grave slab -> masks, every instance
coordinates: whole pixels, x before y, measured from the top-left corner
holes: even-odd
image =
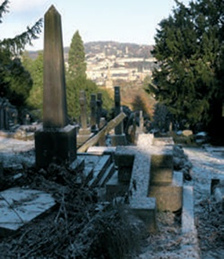
[[[0,237],[14,232],[24,225],[50,209],[56,204],[54,200],[51,195],[42,191],[29,189],[24,189],[19,187],[15,187],[1,192],[0,195],[0,206],[1,210],[0,217]]]

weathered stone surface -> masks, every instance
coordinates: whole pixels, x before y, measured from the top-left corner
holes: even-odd
[[[63,51],[62,34],[61,21],[61,17],[53,5],[52,5],[46,13],[44,17],[45,22],[44,23],[44,83],[43,112],[43,128],[61,128],[67,125],[67,111],[66,96],[65,75],[64,62]]]
[[[35,133],[36,164],[37,167],[47,167],[51,162],[62,163],[72,163],[76,158],[76,130],[74,126],[68,125],[67,116],[66,90],[65,79],[65,75],[62,38],[61,19],[60,15],[53,5],[52,5],[46,13],[44,17],[45,21],[44,34],[44,84],[43,91],[44,95],[43,100],[43,128]]]
[[[111,162],[111,156],[109,155],[102,155],[104,156],[100,157],[98,161],[93,170],[93,178],[88,184],[88,186],[95,187],[99,183],[103,176],[109,166]]]
[[[103,146],[104,147],[100,146],[92,146],[88,148],[87,153],[92,154],[98,155],[107,154],[111,154],[113,157],[116,150],[116,147],[110,147],[112,146],[107,147]]]
[[[86,129],[79,129],[79,133],[76,138],[77,140],[77,147],[80,147],[82,145],[89,139],[93,136],[93,132],[92,134],[90,128]]]
[[[106,184],[106,198],[109,202],[110,201],[119,196],[123,196],[128,192],[129,186],[129,185],[122,183],[121,184],[118,180],[118,173],[116,170],[115,172],[108,182]]]
[[[81,123],[81,127],[84,129],[88,128],[87,127],[87,115],[86,98],[85,91],[81,90],[83,91],[80,91],[80,99],[79,97],[80,105],[80,109]]]
[[[132,169],[136,151],[133,150],[129,148],[125,148],[121,146],[122,147],[117,147],[116,150],[114,157],[115,159],[115,165],[117,166],[118,170],[118,178],[119,182],[129,183],[131,178]]]
[[[100,119],[102,115],[102,103],[103,105],[102,97],[102,93],[97,93],[97,98],[96,105],[97,103],[96,116],[96,120],[98,128],[100,128]]]
[[[169,211],[174,212],[180,210],[182,207],[182,202],[183,182],[183,174],[176,171],[173,175],[173,179],[172,184],[166,185],[162,184],[158,185],[151,185],[149,188],[149,197],[154,197],[156,198],[156,202],[157,208],[159,211]]]
[[[155,232],[157,228],[156,221],[156,203],[155,198],[148,197],[148,191],[150,179],[150,156],[147,152],[145,154],[138,150],[136,150],[131,179],[129,188],[129,192],[131,192],[130,203],[130,207],[137,216],[144,221],[147,227],[150,232]]]
[[[172,183],[173,173],[173,158],[172,154],[164,152],[163,153],[162,151],[160,155],[154,154],[151,155],[151,163],[150,176],[151,174],[150,183],[151,185],[164,182],[165,183]]]
[[[126,136],[125,134],[116,135],[115,133],[115,135],[111,135],[111,145],[114,146],[123,146],[127,145],[127,141]]]
[[[90,120],[90,124],[92,132],[96,132],[98,129],[96,121],[96,104],[97,106],[96,100],[96,96],[95,94],[91,94],[90,107],[91,113]]]
[[[39,190],[25,189],[17,187],[10,189],[1,192],[0,201],[0,206],[1,210],[0,217],[0,235],[6,235],[12,233],[41,214],[45,212],[51,208],[56,204],[54,200],[51,195]]]
[[[174,141],[172,137],[164,137],[158,138],[160,137],[155,137],[154,139],[153,137],[153,142],[152,144],[156,146],[169,145],[174,145]]]
[[[149,197],[145,197],[135,202],[130,203],[130,207],[135,215],[142,220],[145,224],[149,232],[152,233],[157,231],[156,212],[156,199],[154,198]]]
[[[136,152],[136,149],[130,148],[120,146],[116,148],[115,155],[115,165],[119,167],[130,167],[132,168]]]
[[[72,163],[76,158],[76,127],[69,125],[61,129],[54,131],[40,130],[35,133],[35,137],[36,159],[36,166],[39,168],[46,167],[52,162],[61,164],[62,163]]]
[[[193,191],[193,187],[191,186],[184,186],[183,189],[183,205],[181,223],[182,221],[182,233],[184,233],[195,232],[196,230],[194,222],[194,208]]]
[[[146,150],[153,144],[153,140],[154,136],[153,134],[139,134],[137,140],[137,146],[141,148],[142,147]]]
[[[115,116],[119,115],[120,111],[121,113],[120,98],[121,100],[120,93],[120,88],[119,86],[115,86],[114,89],[114,94],[115,110]],[[115,135],[122,135],[123,133],[123,123],[121,122],[120,124],[115,127]]]

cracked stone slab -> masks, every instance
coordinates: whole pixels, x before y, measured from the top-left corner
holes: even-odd
[[[9,233],[13,232],[17,230],[21,227],[35,218],[40,215],[52,208],[56,203],[50,194],[37,190],[27,189],[16,187],[0,192],[0,236]]]

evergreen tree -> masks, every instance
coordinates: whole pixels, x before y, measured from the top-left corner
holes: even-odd
[[[69,51],[68,60],[69,65],[66,78],[67,94],[68,115],[73,119],[79,120],[80,112],[80,106],[79,101],[80,91],[83,90],[85,91],[87,100],[87,112],[89,112],[90,107],[89,102],[90,104],[90,97],[92,93],[102,92],[105,102],[103,102],[105,108],[110,108],[112,104],[112,101],[107,92],[103,90],[99,90],[97,85],[92,81],[86,77],[86,69],[85,54],[84,45],[81,36],[77,30],[72,39]]]
[[[35,109],[40,110],[42,115],[43,99],[43,51],[40,51],[37,57],[34,61],[30,58],[28,53],[26,51],[23,55],[23,63],[24,67],[28,70],[31,76],[33,81],[33,85],[31,90],[30,91],[29,98],[27,99],[27,103],[31,109]]]
[[[193,129],[197,123],[202,123],[205,127],[212,121],[214,121],[214,114],[218,103],[219,116],[221,111],[221,106],[224,95],[223,78],[223,64],[224,60],[223,55],[224,43],[224,23],[224,2],[221,0],[199,0],[195,1],[191,1],[189,7],[175,0],[177,7],[173,10],[173,14],[166,19],[162,20],[159,24],[160,28],[157,32],[155,39],[156,44],[153,53],[159,63],[160,68],[153,71],[153,83],[150,84],[149,91],[154,93],[157,100],[166,105],[177,121],[186,120]]]
[[[38,20],[33,27],[27,27],[27,30],[23,33],[12,38],[6,38],[0,41],[0,96],[8,98],[11,103],[19,107],[25,106],[25,102],[29,95],[29,92],[32,86],[32,81],[30,76],[28,72],[24,68],[19,58],[19,56],[25,48],[26,44],[31,44],[32,39],[36,39],[41,30],[42,23],[42,19]],[[4,13],[8,11],[8,7],[9,1],[5,0],[0,6],[0,23],[2,23],[2,18]]]
[[[86,69],[85,54],[84,45],[81,37],[78,30],[77,30],[73,36],[70,47],[68,56],[69,72],[72,76],[73,77],[82,77],[86,78]]]

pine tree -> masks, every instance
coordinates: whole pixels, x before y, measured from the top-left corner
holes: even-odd
[[[86,78],[86,71],[85,52],[84,45],[81,37],[78,30],[77,30],[73,36],[70,47],[68,56],[69,72],[72,76],[73,77],[82,77]]]
[[[156,44],[153,53],[159,63],[160,67],[153,72],[153,82],[148,90],[156,95],[156,99],[167,106],[178,122],[185,120],[193,129],[199,122],[206,126],[214,119],[214,110],[219,103],[219,109],[224,96],[223,77],[223,51],[224,47],[223,42],[223,29],[224,2],[221,0],[198,0],[196,1],[191,1],[189,7],[175,0],[177,7],[173,10],[173,14],[166,19],[162,20],[159,24],[160,28],[157,32],[155,39]]]
[[[80,113],[79,95],[81,90],[85,90],[87,101],[87,112],[89,113],[90,105],[89,107],[90,97],[92,93],[102,92],[104,99],[104,107],[109,109],[112,105],[112,101],[106,91],[99,90],[97,85],[89,79],[87,79],[86,72],[85,51],[83,42],[78,30],[76,31],[72,39],[69,51],[68,60],[69,65],[66,78],[67,94],[68,116],[69,114],[70,118],[78,120]]]

